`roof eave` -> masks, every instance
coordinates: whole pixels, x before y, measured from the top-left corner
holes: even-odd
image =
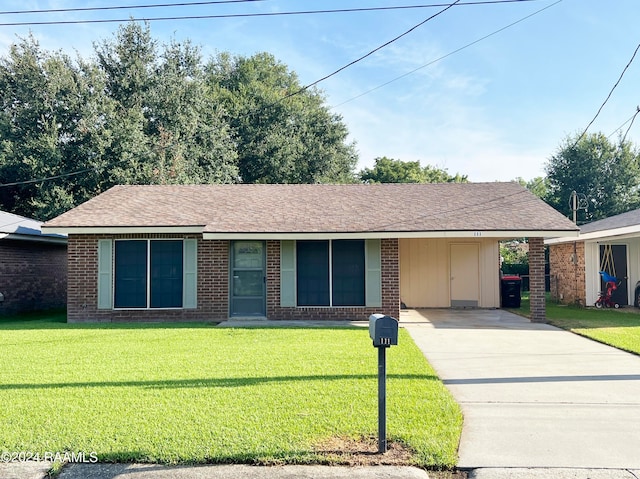
[[[333,239],[376,239],[399,238],[491,238],[496,239],[530,237],[552,237],[563,236],[578,237],[578,230],[484,230],[480,231],[460,230],[449,230],[445,231],[378,231],[342,232],[211,232],[203,231],[203,240],[245,240],[249,239],[262,240],[293,240],[316,239],[320,240]]]
[[[594,240],[618,238],[620,239],[640,236],[640,225],[628,226],[584,233],[580,233],[579,238],[580,241],[594,241]],[[552,238],[546,241],[547,244],[560,244],[571,240],[564,238]]]
[[[51,226],[43,225],[41,228],[51,234],[64,234],[68,235],[75,234],[148,234],[166,233],[173,234],[202,233],[204,226],[110,226],[80,226],[76,227],[68,226]]]
[[[67,244],[67,240],[66,236],[64,237],[53,235],[27,235],[12,233],[0,233],[0,239],[35,242],[63,244]]]

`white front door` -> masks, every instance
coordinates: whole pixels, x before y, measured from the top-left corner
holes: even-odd
[[[479,286],[479,246],[476,244],[450,244],[450,297],[451,307],[475,307],[479,306],[480,289]]]

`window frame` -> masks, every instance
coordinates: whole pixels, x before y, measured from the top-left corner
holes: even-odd
[[[295,267],[295,303],[296,307],[307,308],[347,308],[366,307],[367,303],[367,245],[365,239],[355,239],[339,240],[330,239],[326,240],[296,240],[294,249]],[[323,242],[328,243],[328,255],[327,260],[329,304],[318,305],[300,304],[299,297],[299,276],[300,269],[298,261],[298,245],[302,242],[308,242],[306,241]],[[360,241],[362,245],[363,265],[362,280],[363,300],[361,304],[345,304],[335,305],[333,292],[334,288],[334,278],[333,257],[334,241]]]
[[[185,238],[117,238],[113,240],[112,263],[112,310],[144,311],[149,310],[157,311],[160,310],[178,310],[185,309],[184,304],[185,259],[184,255],[185,247]],[[151,242],[159,242],[161,241],[169,241],[180,242],[182,245],[181,265],[182,272],[181,277],[182,281],[181,292],[181,306],[157,307],[151,307],[151,285],[152,281],[151,272],[152,267],[151,262]],[[120,307],[116,306],[116,285],[117,277],[116,260],[117,242],[130,242],[132,241],[141,242],[146,242],[146,274],[145,272],[146,288],[145,295],[146,303],[144,307],[129,307],[131,306]]]

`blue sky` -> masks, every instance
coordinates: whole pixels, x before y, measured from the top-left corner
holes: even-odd
[[[467,175],[471,181],[508,181],[520,176],[527,180],[544,175],[544,165],[567,136],[583,130],[594,116],[640,42],[637,24],[640,14],[639,0],[537,0],[517,3],[455,6],[378,52],[320,84],[333,111],[342,116],[360,153],[359,168],[372,165],[374,158],[380,156],[417,161]],[[159,21],[150,22],[153,36],[161,42],[189,39],[201,47],[205,58],[221,51],[244,55],[268,50],[298,74],[302,84],[311,83],[394,38],[444,7],[365,12],[243,18]],[[0,15],[0,23],[107,18],[186,16],[448,3],[440,0],[266,0],[258,2],[216,5],[91,12]],[[92,43],[113,36],[119,23],[48,26],[0,26],[0,53],[5,56],[11,43],[31,31],[45,49],[92,55]],[[640,102],[640,52],[589,132],[602,132],[616,140],[615,130],[631,118]],[[3,0],[0,11],[173,3],[169,0],[54,1]],[[434,63],[439,58],[540,10],[537,14],[490,37]],[[640,118],[626,136],[632,141],[640,143]],[[363,93],[418,68],[415,72],[357,98]]]

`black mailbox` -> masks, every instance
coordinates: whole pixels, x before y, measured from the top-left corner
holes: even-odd
[[[386,347],[398,344],[398,320],[389,316],[381,314],[372,314],[369,318],[369,331],[374,347]]]

